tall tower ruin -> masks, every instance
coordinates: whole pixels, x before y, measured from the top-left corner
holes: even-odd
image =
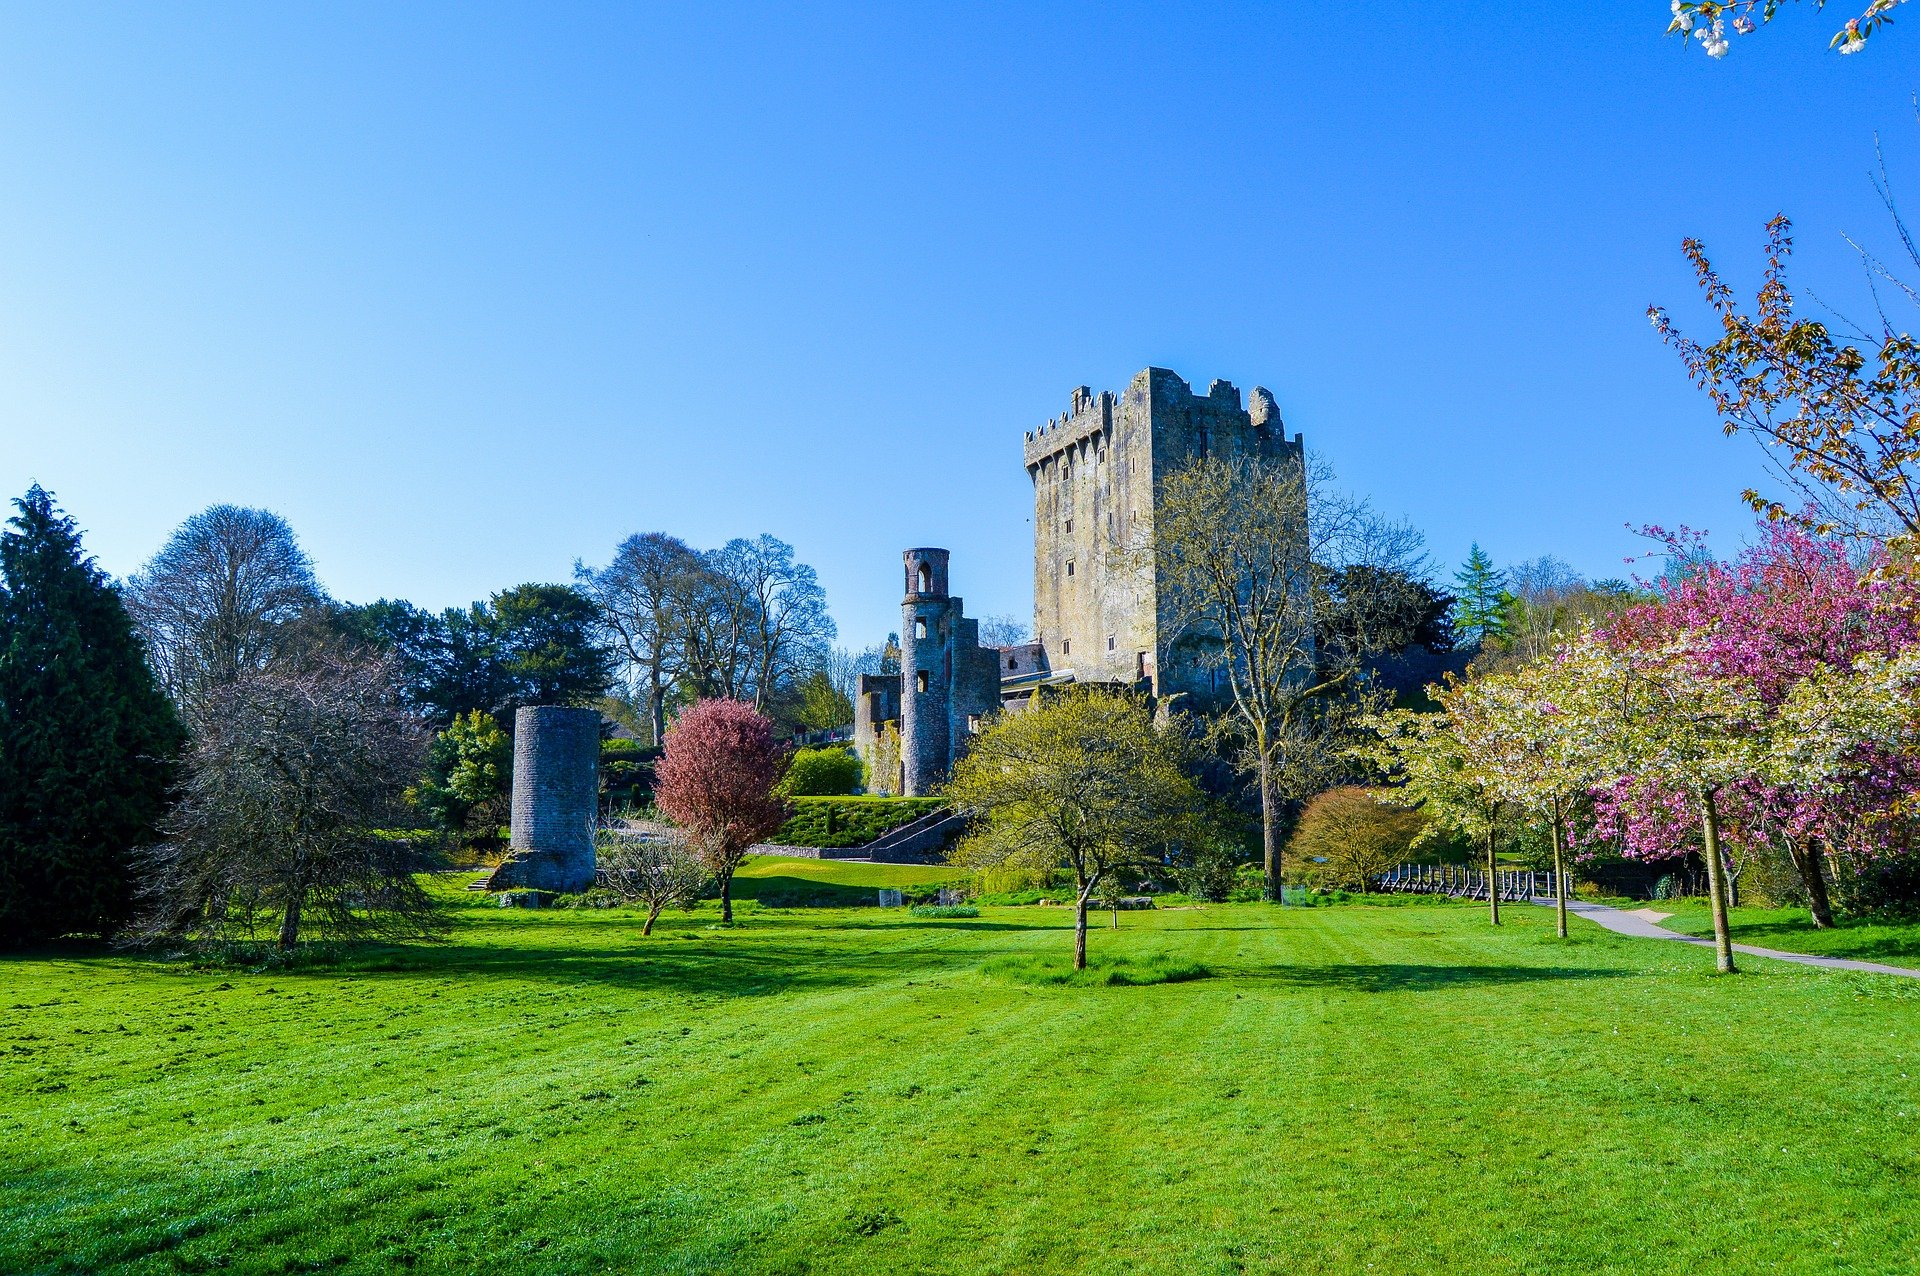
[[[1173,371],[1150,367],[1135,376],[1122,395],[1075,388],[1066,414],[1025,436],[1024,461],[1035,492],[1034,637],[1052,671],[1075,681],[1140,685],[1158,695],[1184,693],[1210,700],[1217,689],[1215,674],[1175,639],[1167,600],[1160,595],[1151,546],[1156,495],[1165,477],[1200,456],[1252,457],[1283,464],[1304,464],[1303,436],[1289,438],[1270,392],[1255,386],[1244,407],[1237,387],[1216,379],[1203,397]]]
[[[901,661],[902,756],[906,796],[923,796],[944,779],[952,761],[951,693],[955,638],[953,620],[961,611],[949,594],[947,549],[915,548],[904,551],[905,595],[902,606]]]

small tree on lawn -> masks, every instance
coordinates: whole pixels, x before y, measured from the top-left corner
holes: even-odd
[[[1086,968],[1086,913],[1098,887],[1124,872],[1161,864],[1166,846],[1197,835],[1205,799],[1188,772],[1190,747],[1177,719],[1156,724],[1153,707],[1133,695],[1078,689],[993,719],[957,765],[944,796],[975,818],[971,831],[955,851],[955,862],[978,868],[1068,869],[1076,882],[1074,969]]]
[[[1766,711],[1748,681],[1705,674],[1695,641],[1684,636],[1655,646],[1636,646],[1617,634],[1584,636],[1569,644],[1560,658],[1569,730],[1578,733],[1593,751],[1598,773],[1614,777],[1610,797],[1617,808],[1651,805],[1663,794],[1682,794],[1701,824],[1719,971],[1733,972],[1720,802],[1725,788],[1755,774],[1765,762],[1769,733],[1755,728]]]
[[[665,752],[656,770],[656,803],[667,816],[688,833],[692,844],[720,888],[723,922],[732,922],[730,883],[749,847],[775,832],[787,818],[787,805],[774,791],[781,777],[782,751],[773,739],[771,723],[748,704],[728,699],[700,701],[680,715],[666,733]]]
[[[1377,740],[1355,751],[1398,785],[1378,795],[1378,800],[1419,810],[1430,821],[1416,843],[1429,841],[1443,831],[1452,831],[1484,847],[1489,889],[1490,922],[1500,924],[1496,852],[1506,802],[1496,777],[1467,740],[1472,724],[1455,718],[1462,685],[1450,678],[1445,686],[1432,686],[1427,690],[1445,711],[1431,714],[1397,709],[1368,719]]]
[[[660,914],[669,906],[692,909],[712,877],[684,834],[665,837],[636,836],[603,829],[596,832],[596,856],[601,878],[608,887],[627,901],[644,907],[648,910],[641,936],[649,936]]]
[[[1577,692],[1567,681],[1573,670],[1550,658],[1508,674],[1476,678],[1448,691],[1453,732],[1462,735],[1491,789],[1512,806],[1530,812],[1549,826],[1556,883],[1556,925],[1559,938],[1567,938],[1565,847],[1572,810],[1597,779],[1594,751],[1586,738],[1573,728],[1567,707]]]
[[[303,668],[257,670],[205,689],[195,704],[180,800],[162,828],[169,840],[144,855],[148,914],[141,929],[149,939],[250,936],[271,923],[282,951],[294,948],[304,927],[317,917],[330,937],[419,936],[438,930],[435,906],[414,878],[419,865],[410,844],[387,833],[409,815],[404,793],[421,760],[418,722],[398,704],[392,668],[387,660],[331,654]]]

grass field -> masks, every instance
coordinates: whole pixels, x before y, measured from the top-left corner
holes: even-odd
[[[1911,1272],[1920,1235],[1920,982],[1750,962],[1731,980],[1710,974],[1711,952],[1578,928],[1572,943],[1553,940],[1549,910],[1515,907],[1496,934],[1477,910],[1452,907],[1270,909],[1256,905],[1135,913],[1091,937],[1096,957],[1186,974],[1153,986],[1050,985],[1071,944],[1065,909],[986,909],[978,920],[928,920],[880,909],[744,910],[741,926],[719,930],[712,909],[668,915],[652,940],[626,911],[504,911],[466,901],[447,944],[372,952],[346,968],[252,974],[76,952],[0,962],[0,1271],[987,1272]],[[895,869],[768,860],[749,876],[865,890]]]

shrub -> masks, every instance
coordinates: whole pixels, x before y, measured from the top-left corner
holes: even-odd
[[[1225,842],[1210,842],[1183,849],[1175,855],[1170,867],[1174,878],[1183,893],[1195,899],[1216,902],[1226,901],[1236,887],[1239,867],[1233,847]]]
[[[922,918],[976,918],[980,916],[979,908],[970,905],[918,905],[910,910],[910,916]]]
[[[1320,794],[1308,804],[1290,841],[1288,853],[1297,860],[1321,860],[1317,874],[1328,883],[1368,890],[1374,877],[1403,861],[1413,840],[1423,829],[1426,820],[1418,812],[1380,803],[1367,788],[1343,785]]]
[[[780,789],[789,796],[848,796],[856,792],[863,778],[863,766],[853,750],[838,747],[802,748],[793,755]]]

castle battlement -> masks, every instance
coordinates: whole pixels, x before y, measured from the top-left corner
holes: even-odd
[[[1068,412],[1057,419],[1051,418],[1040,430],[1025,432],[1025,462],[1030,469],[1046,458],[1064,453],[1068,449],[1092,439],[1096,434],[1111,433],[1116,399],[1112,392],[1104,391],[1096,395],[1085,385],[1072,390]]]

